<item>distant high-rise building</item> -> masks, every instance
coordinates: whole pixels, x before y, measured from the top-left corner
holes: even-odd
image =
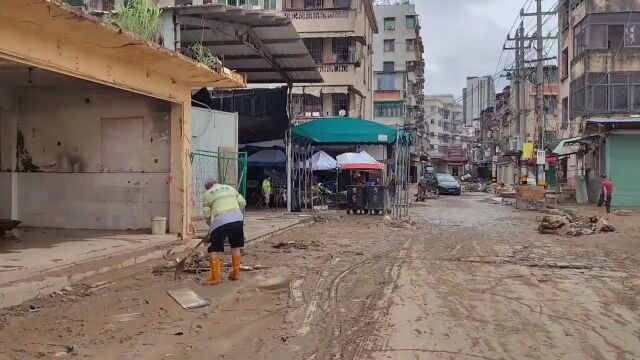
[[[473,121],[478,122],[481,116],[482,112],[492,106],[495,98],[495,84],[494,79],[490,76],[485,76],[477,77],[467,77],[467,86],[463,90],[463,96],[464,118],[465,124],[469,126],[477,126]]]

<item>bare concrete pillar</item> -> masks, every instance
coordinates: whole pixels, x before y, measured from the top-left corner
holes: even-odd
[[[190,223],[192,208],[191,203],[196,200],[191,198],[191,165],[190,158],[191,146],[190,142],[191,136],[191,103],[189,101],[182,103],[172,103],[171,108],[171,161],[170,188],[169,231],[173,233],[180,233],[183,239],[188,238],[190,234]],[[190,99],[190,93],[182,98],[185,99]]]
[[[17,132],[18,126],[18,95],[15,89],[4,88],[0,88],[0,218],[5,218],[18,219],[18,184],[17,173],[15,173],[16,165]]]

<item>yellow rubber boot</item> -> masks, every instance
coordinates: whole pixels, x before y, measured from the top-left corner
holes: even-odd
[[[208,285],[217,285],[221,283],[222,281],[221,274],[222,276],[222,259],[219,257],[215,257],[214,259],[210,259],[210,277],[207,282]]]
[[[241,256],[232,256],[232,271],[230,277],[231,281],[236,281],[240,279]]]

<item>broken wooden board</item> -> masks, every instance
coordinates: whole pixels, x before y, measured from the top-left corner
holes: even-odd
[[[168,290],[167,294],[171,297],[180,305],[185,309],[194,309],[204,307],[209,305],[210,301],[204,298],[197,294],[189,288],[181,288],[174,290]]]

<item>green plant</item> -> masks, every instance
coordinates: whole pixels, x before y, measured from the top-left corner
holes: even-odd
[[[119,7],[113,13],[109,14],[105,17],[106,21],[127,30],[137,34],[148,41],[158,41],[160,18],[162,10],[156,6],[148,6],[146,0],[130,0],[123,5]]]
[[[189,48],[193,58],[197,61],[202,63],[209,67],[213,67],[219,65],[220,63],[219,59],[211,53],[211,51],[200,42],[194,42]]]

